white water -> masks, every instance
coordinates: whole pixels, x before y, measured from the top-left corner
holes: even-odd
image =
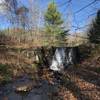
[[[60,71],[64,69],[65,65],[68,67],[69,64],[73,64],[73,48],[71,48],[67,50],[65,49],[67,48],[57,48],[53,57],[51,67],[50,65],[50,69],[56,71]]]

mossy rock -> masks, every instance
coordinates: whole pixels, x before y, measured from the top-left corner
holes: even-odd
[[[11,76],[12,76],[10,69],[8,65],[0,64],[0,76],[2,76],[2,77],[1,81],[0,79],[1,83],[7,83],[12,80]]]

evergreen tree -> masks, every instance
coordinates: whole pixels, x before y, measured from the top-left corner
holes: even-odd
[[[89,30],[89,39],[91,43],[96,43],[96,44],[100,43],[100,10],[98,10],[96,17],[92,24],[92,25]]]
[[[46,32],[53,35],[60,35],[58,34],[63,35],[63,29],[61,27],[62,23],[63,25],[63,20],[61,19],[61,15],[57,9],[56,5],[53,1],[53,3],[50,3],[48,6],[47,10],[45,14],[45,20],[46,24],[45,22]]]

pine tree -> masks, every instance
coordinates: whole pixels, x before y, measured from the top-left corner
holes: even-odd
[[[98,10],[96,17],[92,24],[92,25],[89,30],[89,39],[91,43],[94,43],[99,44],[100,42],[100,10]]]
[[[63,20],[61,19],[61,15],[57,9],[57,7],[55,3],[53,2],[54,3],[50,3],[48,6],[47,10],[45,14],[45,21],[46,33],[48,33],[54,35],[60,35],[58,34],[62,35],[63,33],[63,29],[61,27],[62,23],[63,25]]]

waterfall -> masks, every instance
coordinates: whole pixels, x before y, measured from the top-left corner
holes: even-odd
[[[66,59],[68,61],[64,62],[68,65],[71,64],[73,64],[73,56],[74,56],[73,52],[73,48],[71,48],[68,50],[67,50],[66,54],[67,52]]]
[[[73,64],[73,57],[74,53],[73,52],[73,48],[66,48],[61,47],[57,48],[53,57],[52,62],[50,68],[52,70],[56,71],[60,71],[63,70],[66,66],[67,68],[69,64]]]

